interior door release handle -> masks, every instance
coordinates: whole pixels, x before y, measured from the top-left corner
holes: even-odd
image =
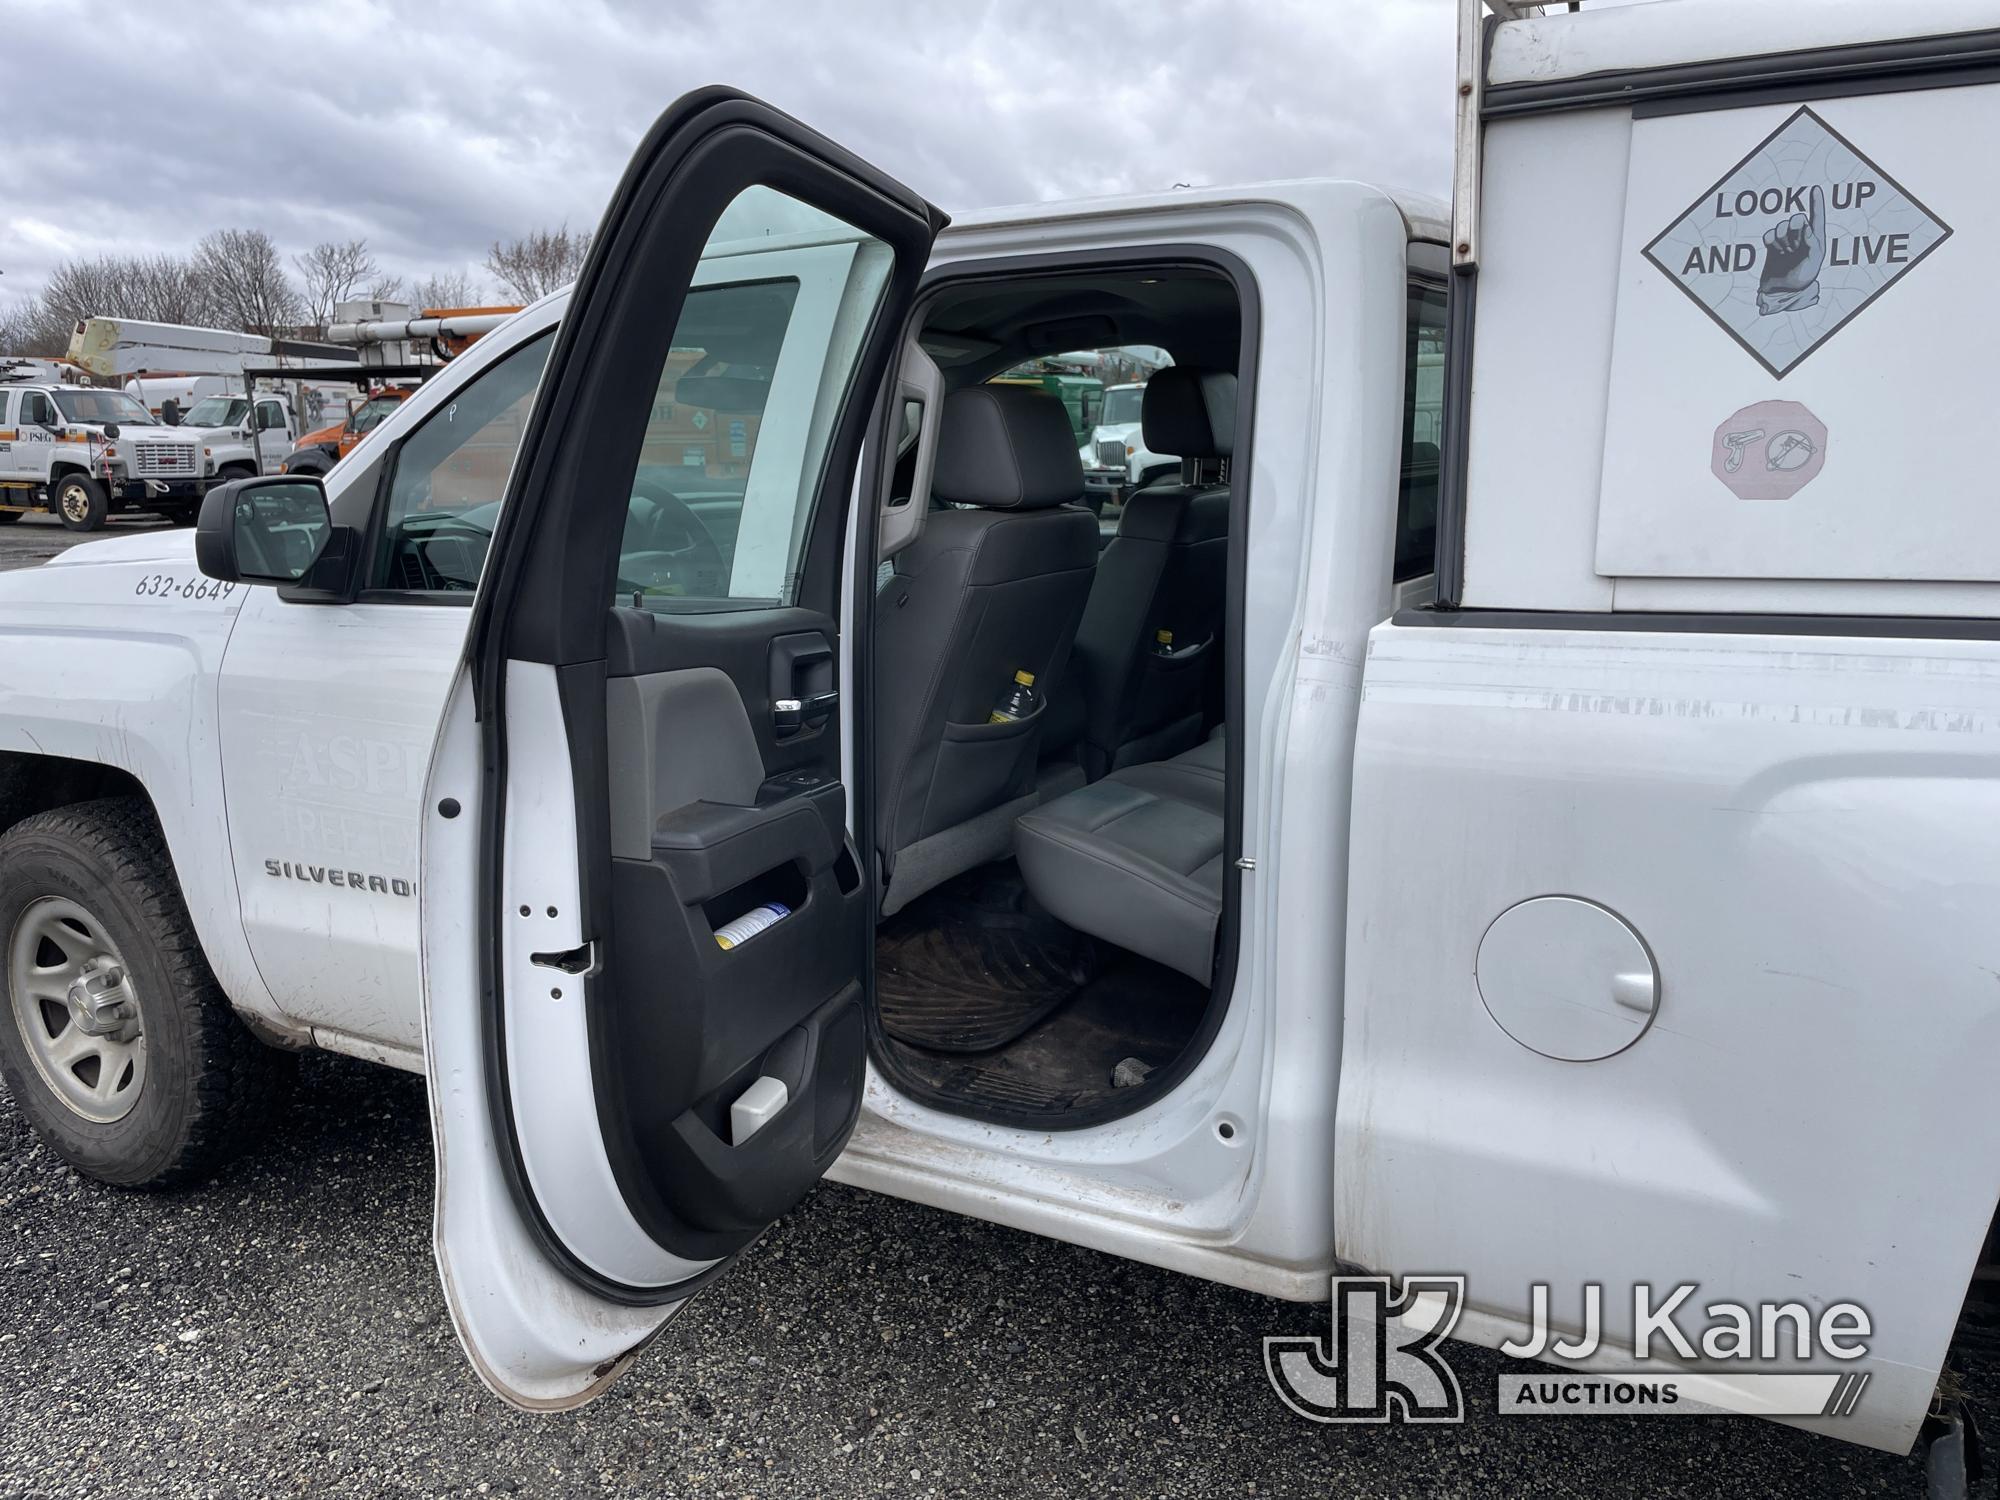
[[[793,731],[803,728],[810,722],[824,719],[832,713],[838,703],[839,695],[837,689],[801,698],[780,698],[773,700],[772,711],[774,725],[781,731]]]

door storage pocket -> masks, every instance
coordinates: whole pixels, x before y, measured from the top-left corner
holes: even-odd
[[[946,723],[938,752],[939,758],[919,836],[927,836],[1028,792],[1032,783],[1039,732],[1047,713],[1046,701],[1030,717],[1001,723]]]

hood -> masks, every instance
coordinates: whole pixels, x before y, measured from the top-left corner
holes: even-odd
[[[42,563],[43,568],[59,568],[141,563],[184,566],[192,566],[194,557],[194,528],[176,528],[116,536],[73,546]]]

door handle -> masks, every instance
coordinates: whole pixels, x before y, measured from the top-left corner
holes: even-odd
[[[838,690],[833,690],[800,698],[779,698],[773,701],[772,712],[774,725],[780,732],[794,732],[825,719],[835,710],[839,699]]]

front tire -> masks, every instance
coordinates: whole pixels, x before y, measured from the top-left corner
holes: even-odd
[[[0,1073],[14,1102],[49,1148],[79,1171],[108,1183],[136,1187],[166,1186],[210,1175],[258,1133],[294,1067],[292,1056],[264,1046],[236,1018],[199,949],[156,819],[138,798],[81,803],[28,818],[0,837]]]
[[[96,531],[104,525],[108,511],[108,501],[105,489],[99,482],[84,474],[70,472],[57,480],[52,487],[52,506],[66,528],[78,532]]]

